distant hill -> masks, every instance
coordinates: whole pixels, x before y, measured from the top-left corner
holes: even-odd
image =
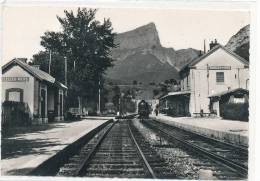
[[[239,55],[245,59],[249,61],[249,53],[250,35],[250,25],[246,25],[246,26],[240,29],[236,34],[231,37],[225,47],[229,49]]]
[[[107,72],[108,78],[113,79],[122,80],[128,82],[132,82],[135,80],[139,82],[148,83],[153,82],[158,83],[172,78],[179,79],[178,72],[181,67],[188,62],[195,58],[199,56],[199,51],[191,48],[179,50],[177,51],[172,48],[166,48],[161,45],[160,41],[156,27],[154,23],[150,23],[130,31],[118,34],[115,41],[119,46],[112,51],[112,57],[116,59],[114,67],[110,68]]]

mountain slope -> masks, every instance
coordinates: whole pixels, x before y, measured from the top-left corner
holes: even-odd
[[[156,82],[157,83],[173,77],[178,79],[178,73],[176,69],[167,63],[163,63],[158,60],[154,55],[150,54],[142,54],[138,53],[129,56],[122,61],[118,63],[115,67],[110,70],[110,76],[111,78],[123,80],[129,82],[133,82],[133,80],[137,80],[139,82],[148,83],[152,82]]]
[[[249,56],[250,32],[250,25],[246,25],[246,26],[240,29],[236,34],[232,36],[228,42],[225,47],[236,53],[247,60],[249,60]]]
[[[172,48],[166,48],[161,45],[160,41],[156,27],[154,23],[150,23],[130,31],[118,34],[115,41],[119,46],[112,51],[112,56],[115,60],[115,66],[107,71],[107,76],[112,79],[123,80],[129,82],[135,80],[145,83],[156,82],[161,82],[167,79],[173,78],[178,80],[178,71],[182,66],[182,65],[195,58],[199,56],[199,51],[191,48],[176,51]]]

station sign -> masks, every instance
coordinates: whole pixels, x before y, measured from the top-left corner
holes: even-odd
[[[231,70],[231,66],[208,66],[208,69],[211,70]]]
[[[29,77],[2,77],[2,82],[29,82]]]

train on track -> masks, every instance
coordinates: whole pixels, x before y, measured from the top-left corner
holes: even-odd
[[[139,118],[143,119],[145,118],[149,118],[150,110],[150,106],[145,100],[141,100],[138,105],[138,112]]]

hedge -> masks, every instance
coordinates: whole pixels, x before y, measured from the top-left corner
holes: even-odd
[[[249,105],[248,103],[225,103],[227,104],[223,104],[222,114],[221,116],[225,119],[240,120],[244,121],[248,121],[249,113],[249,109],[248,111]]]

